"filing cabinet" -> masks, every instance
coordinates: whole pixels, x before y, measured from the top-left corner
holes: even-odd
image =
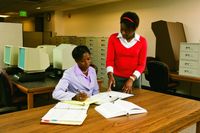
[[[98,68],[98,73],[97,75],[98,79],[104,80],[103,81],[103,85],[106,86],[107,86],[107,82],[106,65],[106,59],[107,49],[108,41],[108,37],[86,37],[86,46],[90,49],[92,61],[93,65],[94,63]]]
[[[191,43],[181,42],[180,47],[180,52],[179,69],[179,75],[185,75],[189,76],[200,77],[200,68],[199,70],[200,66],[200,43]]]

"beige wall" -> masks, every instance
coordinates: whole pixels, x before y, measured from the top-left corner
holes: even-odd
[[[35,31],[35,26],[34,22],[35,24],[35,19],[34,18],[30,18],[25,20],[24,20],[21,22],[23,26],[23,31]]]
[[[20,17],[14,18],[8,18],[10,17],[6,18],[5,22],[6,21],[7,22],[21,23],[22,25],[23,31],[35,31],[35,23],[34,25],[35,21],[34,17],[24,18]]]
[[[155,21],[162,20],[170,21],[174,22],[178,21],[183,23],[184,25],[186,36],[188,41],[193,42],[199,42],[200,38],[200,19],[199,15],[200,9],[200,1],[196,0],[163,0],[165,1],[159,0],[141,0],[143,1],[135,0],[123,0],[125,1],[103,5],[105,6],[95,6],[76,10],[61,12],[57,13],[55,19],[55,32],[57,32],[57,35],[68,35],[73,36],[71,35],[84,36],[109,36],[111,33],[119,31],[119,18],[121,14],[125,11],[133,11],[137,12],[140,17],[140,24],[137,32],[142,35],[146,37],[148,41],[148,56],[155,56],[155,38],[153,33],[151,29],[151,23]]]

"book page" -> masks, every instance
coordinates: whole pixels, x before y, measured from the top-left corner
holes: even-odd
[[[84,106],[85,105],[89,105],[93,103],[97,102],[97,99],[93,98],[95,99],[88,98],[84,101],[78,101],[74,100],[62,101],[64,103],[72,104],[76,105],[80,105]]]
[[[126,101],[122,100],[118,100],[114,103],[119,106],[121,106],[119,107],[124,109],[122,110],[125,110],[125,113],[126,111],[128,115],[132,114],[136,114],[143,113],[147,112],[147,110],[133,103]]]
[[[124,99],[135,95],[132,94],[124,93],[125,92],[111,91],[106,92],[112,97],[117,97],[121,99]]]
[[[87,115],[87,110],[78,110],[74,109],[76,110],[68,109],[61,109],[51,108],[42,118],[42,122],[51,123],[56,123],[71,124],[73,125],[74,123],[78,124],[82,124],[85,119]]]
[[[71,104],[60,102],[58,102],[55,106],[48,111],[41,119],[41,122],[46,123],[63,124],[75,125],[79,125],[83,123],[83,122],[87,116],[87,111],[89,107],[89,105],[79,105]]]
[[[114,104],[110,102],[106,103],[104,103],[100,105],[95,107],[95,110],[105,117],[106,118],[110,118],[122,115],[125,115],[126,113],[123,109],[122,107],[121,109],[121,107]]]
[[[90,97],[90,99],[93,99],[97,101],[97,102],[94,103],[97,104],[101,104],[103,103],[115,101],[117,99],[122,99],[127,98],[135,95],[131,94],[129,94],[121,92],[113,91],[107,91],[109,92],[105,92],[99,93]]]
[[[127,101],[118,99],[119,100],[117,100],[113,102],[104,103],[100,105],[95,107],[95,110],[105,117],[105,118],[109,118],[125,115],[136,114],[148,112],[143,108],[142,108],[137,105]]]
[[[70,104],[63,102],[58,102],[54,107],[54,108],[61,109],[77,109],[84,110],[88,110],[89,106],[90,105],[83,105],[85,106],[76,104]]]

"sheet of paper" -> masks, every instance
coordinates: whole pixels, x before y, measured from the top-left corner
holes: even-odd
[[[110,118],[118,116],[123,115],[126,113],[123,109],[118,106],[114,105],[113,103],[107,102],[108,103],[104,103],[100,105],[95,107],[95,110],[105,117],[106,118]]]
[[[102,92],[97,94],[90,97],[90,99],[96,100],[95,104],[99,104],[115,101],[117,99],[124,99],[135,95],[131,94],[129,94],[121,92],[113,91],[109,91],[107,92]]]
[[[143,113],[147,112],[147,110],[133,103],[123,100],[118,100],[113,103],[121,108],[123,108],[123,109],[126,113],[127,115],[132,114],[136,114]]]

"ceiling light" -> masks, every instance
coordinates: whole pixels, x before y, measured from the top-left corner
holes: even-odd
[[[40,7],[35,8],[38,10],[39,10],[42,8]]]
[[[11,17],[9,15],[0,15],[0,17],[4,18]]]

